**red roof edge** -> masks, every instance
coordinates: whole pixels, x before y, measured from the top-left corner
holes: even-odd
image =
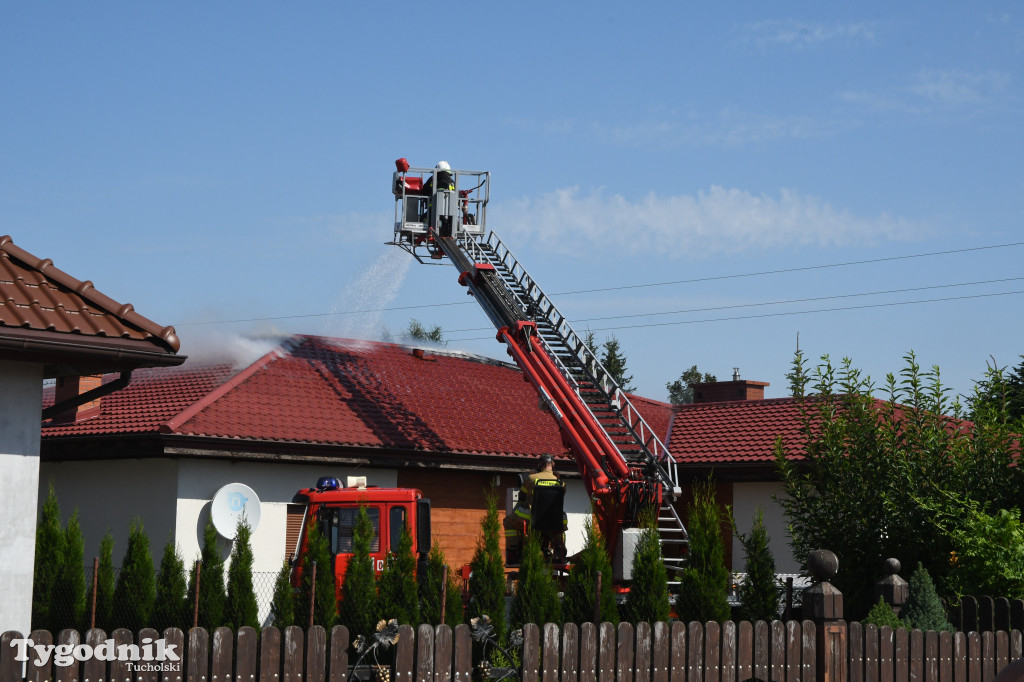
[[[173,326],[163,327],[134,311],[134,307],[129,303],[122,304],[96,290],[92,282],[79,280],[55,267],[51,259],[41,259],[14,244],[11,236],[3,234],[0,238],[0,249],[20,261],[37,270],[49,279],[75,292],[83,298],[161,340],[175,353],[180,349],[180,341]]]
[[[283,347],[278,347],[266,354],[244,369],[236,374],[202,398],[189,406],[163,424],[158,429],[158,433],[172,433],[197,414],[256,373],[284,354]]]

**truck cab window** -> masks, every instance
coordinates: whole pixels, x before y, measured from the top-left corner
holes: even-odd
[[[353,530],[358,513],[358,508],[352,507],[344,508],[322,508],[319,514],[320,526],[329,542],[331,554],[352,553]],[[370,544],[370,553],[380,552],[380,509],[376,507],[366,507],[367,513],[373,526],[373,537]]]
[[[393,553],[397,551],[402,536],[405,531],[406,513],[405,507],[390,507],[389,514],[389,531],[390,549]]]

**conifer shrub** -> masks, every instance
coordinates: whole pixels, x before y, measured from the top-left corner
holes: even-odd
[[[864,625],[872,624],[878,627],[887,626],[894,629],[906,627],[906,625],[893,611],[891,606],[880,596],[878,601],[870,610],[863,622]]]
[[[198,625],[211,632],[224,623],[225,588],[224,581],[224,561],[218,542],[218,534],[211,520],[208,520],[204,528],[204,540],[200,556]],[[190,602],[195,599],[196,571],[194,563],[191,568],[188,593]]]
[[[714,484],[711,480],[693,485],[693,499],[688,513],[689,553],[680,576],[680,590],[676,603],[676,611],[683,622],[695,621],[702,622],[712,621],[723,622],[731,617],[727,596],[730,574],[724,562],[724,544],[721,532],[722,515],[716,500]]]
[[[649,511],[644,515],[641,535],[633,556],[632,580],[623,610],[626,619],[633,623],[646,622],[651,623],[668,621],[670,608],[668,588],[667,573],[661,553],[660,539],[653,513]]]
[[[116,583],[116,577],[113,564],[113,558],[114,538],[109,528],[100,544],[96,581],[95,604],[95,627],[109,632],[115,627],[113,616],[113,602]],[[94,598],[92,584],[90,580],[87,597],[87,608],[91,611]]]
[[[443,551],[436,540],[428,553],[425,572],[418,584],[418,590],[420,606],[420,622],[436,626],[440,623],[441,613],[442,582],[444,578],[444,568],[446,561]]]
[[[533,623],[543,626],[546,622],[561,624],[561,606],[558,595],[558,590],[549,567],[546,562],[541,548],[539,533],[532,533],[524,539],[518,578],[512,600],[510,624],[511,628],[519,628],[528,623]]]
[[[471,563],[471,576],[469,582],[470,597],[465,616],[470,619],[484,615],[488,616],[499,641],[505,641],[507,631],[505,609],[505,575],[500,543],[501,525],[498,514],[496,493],[492,490],[486,496],[486,512],[481,524],[481,531]]]
[[[238,522],[228,572],[227,596],[224,616],[225,624],[234,629],[247,626],[259,629],[258,607],[253,585],[253,568],[254,558],[251,543],[251,528],[243,515]]]
[[[192,622],[190,604],[187,592],[187,581],[183,559],[171,533],[164,548],[157,580],[155,601],[151,625],[160,632],[170,627],[175,627],[187,632]]]
[[[130,524],[128,543],[114,590],[114,601],[118,608],[114,616],[119,627],[124,627],[134,632],[150,625],[150,620],[155,600],[155,573],[147,536],[141,519],[135,518]]]
[[[377,582],[370,550],[374,535],[373,526],[365,507],[360,507],[353,528],[352,553],[345,571],[341,592],[341,600],[338,607],[339,615],[339,623],[348,627],[351,639],[360,635],[371,637],[378,622],[382,617],[377,589]]]
[[[32,609],[32,628],[57,632],[62,627],[52,610],[54,591],[61,573],[64,556],[65,535],[61,527],[59,506],[54,487],[51,481],[47,498],[44,503],[37,523],[34,565]]]
[[[420,621],[420,602],[416,579],[416,557],[412,550],[413,540],[409,524],[405,524],[399,543],[395,551],[389,553],[384,569],[379,579],[379,600],[381,617],[387,620],[395,619],[400,624],[418,625]]]
[[[290,579],[291,569],[289,563],[285,561],[275,580],[274,592],[270,608],[273,626],[282,630],[286,627],[296,624],[295,611],[295,598]]]
[[[741,619],[753,622],[761,620],[769,622],[778,618],[779,610],[780,586],[776,577],[774,558],[769,547],[769,540],[762,510],[758,507],[755,512],[751,529],[748,534],[743,534],[733,525],[735,534],[743,547],[746,556],[745,563],[745,577],[738,587]]]
[[[908,598],[903,610],[903,616],[908,628],[924,630],[946,631],[953,632],[954,629],[946,617],[945,611],[929,573],[919,561],[917,568],[908,581]]]
[[[576,561],[571,567],[564,591],[563,616],[564,621],[580,624],[593,621],[597,572],[601,572],[600,621],[618,624],[619,620],[618,608],[612,586],[612,568],[605,541],[591,517],[585,521],[585,544]]]
[[[86,592],[84,562],[84,545],[77,508],[73,513],[65,529],[60,570],[52,596],[50,609],[54,626],[52,633],[64,628],[83,630],[86,625]]]

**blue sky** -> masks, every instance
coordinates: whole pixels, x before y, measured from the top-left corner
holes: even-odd
[[[767,397],[782,397],[797,337],[808,356],[848,357],[879,382],[913,349],[924,366],[939,365],[950,388],[966,393],[991,360],[1015,366],[1024,350],[1021,214],[1024,207],[1024,14],[1016,3],[639,3],[310,3],[5,3],[0,4],[0,226],[16,243],[161,323],[177,325],[185,353],[202,359],[230,349],[260,349],[239,337],[281,331],[378,338],[385,327],[399,333],[412,317],[446,329],[450,348],[505,358],[482,313],[466,298],[451,267],[425,267],[389,246],[394,201],[388,191],[395,157],[493,172],[489,222],[577,328],[619,338],[640,393],[664,400],[665,384],[693,363],[725,380],[737,366],[743,378],[770,382]]]

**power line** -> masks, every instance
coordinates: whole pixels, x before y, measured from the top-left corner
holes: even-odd
[[[574,323],[643,317],[653,317],[666,315],[725,310],[821,301],[901,293],[988,284],[1001,283],[1024,280],[1024,277],[1007,278],[950,284],[933,285],[917,287],[825,296],[720,306],[715,306],[668,311],[661,311],[576,319]],[[448,333],[455,333],[487,330],[488,326],[449,330]]]
[[[799,311],[793,311],[757,314],[705,319],[604,327],[593,328],[588,331],[612,331],[654,327],[659,327],[727,321],[812,314],[830,312],[920,304],[924,303],[943,302],[1011,295],[1024,294],[1024,290],[1001,292],[909,301],[892,302]],[[493,336],[484,336],[455,339],[449,339],[448,342],[458,342],[489,339]]]
[[[566,291],[552,293],[551,296],[563,296],[665,286],[800,272],[930,257],[957,254],[1012,247],[1024,246],[1024,241],[1010,243],[923,253],[799,267],[668,281]],[[469,305],[473,301],[458,301],[452,302],[343,311],[290,315],[175,323],[178,327],[313,318],[318,318],[370,313]]]

